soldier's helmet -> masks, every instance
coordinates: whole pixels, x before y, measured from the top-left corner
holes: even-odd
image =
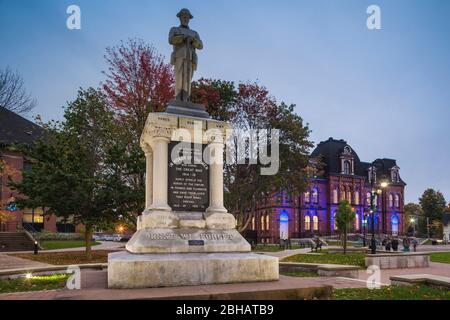
[[[178,19],[182,14],[186,14],[189,15],[190,19],[193,19],[193,17],[189,10],[185,8],[184,8],[180,10],[177,15]]]

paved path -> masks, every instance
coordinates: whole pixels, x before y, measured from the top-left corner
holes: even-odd
[[[49,266],[51,265],[47,264],[30,260],[11,256],[5,253],[0,253],[0,270],[13,269],[21,268],[36,267],[44,267]]]
[[[107,289],[107,275],[106,271],[101,271],[87,270],[82,272],[81,282],[82,290],[58,290],[43,292],[13,293],[9,294],[0,294],[0,300],[19,300],[34,299],[38,300],[57,299],[82,300],[137,299],[165,298],[181,297],[191,297],[194,295],[203,295],[227,293],[244,292],[262,291],[278,289],[287,289],[317,287],[328,285],[338,288],[354,288],[365,287],[365,283],[344,278],[330,277],[322,277],[300,278],[281,276],[279,281],[251,283],[242,283],[210,285],[156,288],[134,289]]]

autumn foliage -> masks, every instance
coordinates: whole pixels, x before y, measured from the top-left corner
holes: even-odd
[[[157,52],[154,47],[138,39],[129,39],[128,41],[117,46],[109,47],[106,50],[105,59],[108,66],[108,70],[104,72],[106,79],[103,84],[103,89],[107,96],[109,104],[113,108],[120,114],[126,118],[128,124],[132,124],[134,128],[140,132],[144,127],[147,116],[149,112],[158,112],[163,111],[168,102],[174,98],[174,78],[172,67],[164,61],[164,57]]]

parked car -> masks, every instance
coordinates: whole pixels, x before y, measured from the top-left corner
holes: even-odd
[[[130,240],[131,236],[124,234],[117,234],[116,236],[115,234],[113,241],[120,242],[126,242]]]

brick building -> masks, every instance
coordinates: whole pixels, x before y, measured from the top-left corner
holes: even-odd
[[[27,159],[21,154],[15,150],[14,144],[30,144],[36,139],[40,138],[44,132],[42,128],[30,121],[0,106],[0,158],[13,173],[11,178],[16,181],[20,181],[23,171],[30,170],[32,166],[32,162]],[[15,231],[23,228],[28,229],[32,228],[38,231],[43,230],[54,232],[58,231],[74,231],[73,225],[63,223],[54,216],[44,216],[43,208],[26,209],[22,210],[16,207],[14,201],[18,194],[8,187],[8,177],[0,175],[0,205],[3,212],[6,212],[7,220],[0,222],[0,231]]]
[[[356,233],[371,232],[370,195],[372,188],[383,191],[376,198],[377,205],[374,220],[376,233],[395,235],[403,234],[404,194],[405,182],[400,178],[399,169],[394,159],[377,159],[372,162],[364,162],[360,160],[357,154],[346,141],[331,138],[318,144],[312,153],[312,157],[320,156],[324,164],[323,173],[319,176],[310,179],[307,191],[301,195],[288,194],[282,191],[278,194],[260,200],[248,229],[256,231],[257,241],[264,243],[277,243],[281,237],[297,238],[302,237],[310,237],[314,235],[325,236],[337,234],[334,221],[334,216],[340,200],[345,199],[349,201],[356,215],[356,219],[351,232]],[[380,187],[381,182],[387,182],[388,186],[384,188]]]

